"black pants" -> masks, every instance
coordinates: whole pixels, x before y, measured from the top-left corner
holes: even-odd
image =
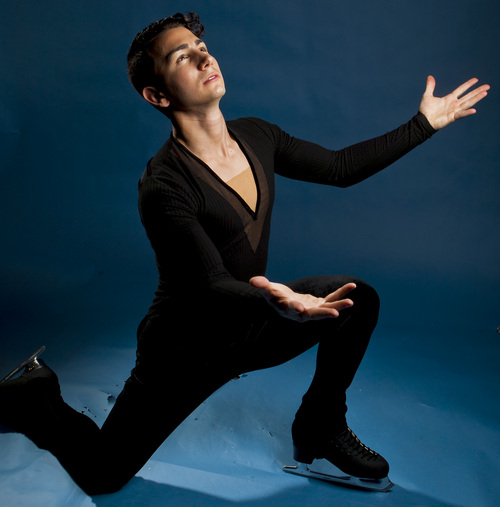
[[[351,383],[365,351],[378,317],[379,302],[376,292],[362,281],[348,277],[308,277],[288,284],[296,291],[324,296],[351,280],[357,282],[357,288],[348,295],[355,302],[353,307],[342,311],[339,318],[299,323],[279,316],[273,311],[261,316],[236,315],[229,319],[211,319],[210,326],[193,315],[192,321],[180,327],[171,318],[149,317],[142,322],[138,330],[139,360],[101,429],[89,418],[67,406],[61,398],[45,400],[45,412],[34,429],[26,434],[38,445],[52,452],[80,486],[89,494],[109,493],[118,489],[131,479],[175,428],[202,402],[225,383],[239,374],[284,363],[319,343],[315,375],[296,416],[310,422],[311,426],[330,426],[333,431],[345,427],[345,392]],[[244,324],[237,328],[238,320]]]

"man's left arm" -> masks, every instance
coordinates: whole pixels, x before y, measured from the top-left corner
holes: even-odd
[[[292,137],[275,126],[274,130],[278,148],[275,154],[276,165],[275,169],[276,173],[291,178],[311,182],[343,187],[354,185],[368,178],[392,164],[413,149],[428,139],[440,129],[459,119],[472,115],[476,112],[473,106],[487,95],[490,85],[483,85],[461,96],[477,83],[477,79],[471,79],[445,97],[434,97],[435,79],[430,75],[418,112],[410,121],[383,135],[337,150],[333,150]]]

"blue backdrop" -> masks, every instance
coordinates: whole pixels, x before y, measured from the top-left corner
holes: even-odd
[[[498,5],[486,0],[350,1],[290,0],[286,2],[210,0],[185,2],[88,1],[84,2],[3,1],[0,33],[1,166],[0,203],[0,270],[1,354],[16,347],[28,353],[42,343],[70,352],[89,342],[134,347],[136,326],[149,306],[156,284],[154,258],[138,218],[136,184],[147,160],[157,151],[171,130],[167,121],[137,95],[127,81],[125,56],[133,36],[153,20],[179,11],[196,10],[206,27],[206,41],[224,73],[228,91],[222,105],[226,118],[253,115],[278,124],[289,133],[336,149],[385,132],[408,120],[417,110],[428,73],[437,77],[436,95],[444,95],[474,75],[493,86],[488,98],[478,106],[478,114],[451,126],[382,173],[345,191],[279,179],[268,275],[275,281],[315,274],[348,273],[364,278],[378,288],[382,301],[381,326],[419,330],[434,327],[491,330],[491,340],[497,340],[496,327],[500,325],[500,216],[497,119],[500,109],[496,87],[499,80],[498,51]]]

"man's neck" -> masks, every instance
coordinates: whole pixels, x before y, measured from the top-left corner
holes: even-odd
[[[231,141],[222,112],[218,109],[204,114],[174,114],[172,118],[172,130],[173,136],[193,153],[203,160],[208,155],[211,157],[218,156],[222,157],[227,156],[227,151]]]

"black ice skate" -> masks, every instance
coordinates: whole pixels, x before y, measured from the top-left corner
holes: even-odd
[[[7,382],[24,368],[24,373],[28,373],[32,371],[36,370],[44,366],[38,362],[38,357],[42,354],[45,349],[45,346],[42,346],[35,352],[27,358],[22,362],[13,370],[0,381],[0,383]]]
[[[294,442],[294,458],[298,465],[284,466],[284,471],[290,473],[363,490],[387,492],[393,485],[387,476],[390,467],[384,458],[361,443],[349,427],[348,428],[334,438],[317,442]]]
[[[0,424],[17,432],[23,433],[28,436],[32,435],[34,427],[41,426],[40,417],[41,411],[47,412],[47,407],[52,407],[62,403],[57,375],[38,357],[46,348],[43,346],[22,362],[0,381]]]

